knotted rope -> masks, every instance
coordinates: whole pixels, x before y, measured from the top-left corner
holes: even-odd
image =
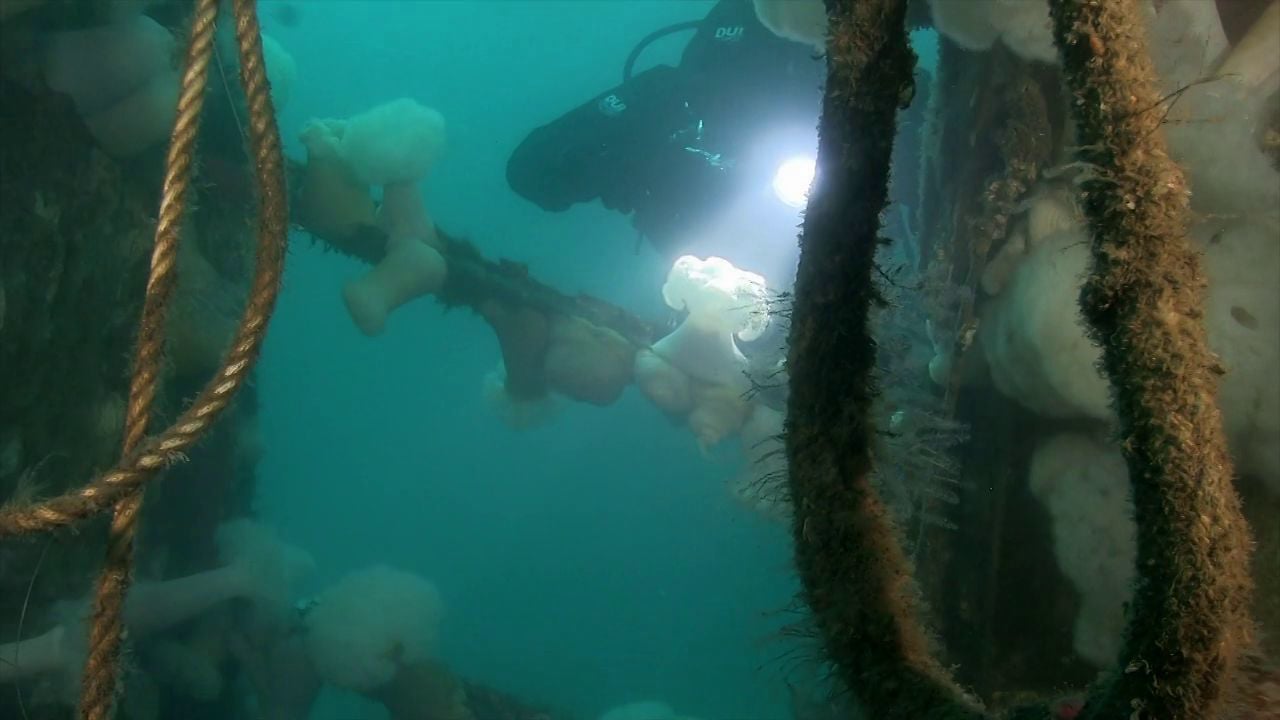
[[[287,239],[287,204],[283,157],[265,70],[255,0],[232,0],[241,81],[249,112],[249,146],[258,195],[256,267],[248,300],[230,350],[220,369],[173,424],[154,437],[146,436],[162,369],[165,319],[176,281],[178,246],[192,179],[197,138],[213,48],[219,0],[196,0],[186,51],[178,105],[168,151],[158,221],[133,366],[121,459],[115,467],[82,487],[28,506],[0,508],[0,538],[54,530],[113,508],[104,567],[96,585],[89,645],[80,710],[86,720],[100,720],[110,716],[117,692],[119,657],[124,635],[122,612],[132,573],[133,542],[145,484],[166,467],[185,458],[184,453],[199,440],[229,404],[248,377],[258,355],[279,290]]]

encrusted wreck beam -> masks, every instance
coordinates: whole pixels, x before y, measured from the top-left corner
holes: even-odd
[[[589,295],[568,295],[534,278],[525,264],[511,260],[486,258],[473,243],[437,229],[437,234],[443,246],[440,251],[449,265],[449,274],[439,299],[447,306],[466,306],[477,308],[486,300],[493,299],[543,312],[576,316],[597,326],[612,330],[640,348],[650,345],[661,336],[657,325],[640,319],[624,309]],[[297,213],[294,220],[298,225],[327,247],[371,265],[376,265],[385,255],[387,235],[374,225],[362,225],[350,233],[341,235],[319,231],[306,220],[305,213]],[[304,163],[292,161],[291,176],[300,177],[305,171]]]

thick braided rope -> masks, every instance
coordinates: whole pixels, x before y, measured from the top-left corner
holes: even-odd
[[[976,702],[964,694],[935,655],[920,615],[918,596],[889,511],[872,482],[876,347],[869,316],[881,299],[875,280],[875,255],[880,244],[880,219],[886,204],[897,109],[910,94],[915,57],[910,48],[905,25],[906,0],[828,0],[827,80],[819,129],[818,168],[805,215],[790,326],[788,364],[790,387],[785,438],[790,470],[787,475],[793,504],[793,536],[796,567],[812,619],[834,673],[877,720],[977,720],[983,716]]]
[[[174,124],[170,138],[150,270],[138,332],[121,455],[127,456],[139,447],[146,436],[163,364],[166,315],[176,282],[176,259],[188,194],[213,45],[218,0],[199,0],[194,12]],[[130,583],[136,524],[144,493],[140,487],[117,502],[107,537],[106,557],[95,588],[86,667],[80,700],[80,715],[88,720],[107,718],[112,711],[118,682],[118,661],[124,636],[123,605]]]
[[[1220,717],[1227,689],[1251,640],[1249,555],[1252,543],[1233,484],[1233,471],[1218,403],[1219,363],[1209,347],[1203,316],[1207,282],[1196,250],[1189,241],[1189,191],[1182,171],[1169,156],[1161,126],[1164,110],[1148,48],[1140,6],[1136,0],[1051,0],[1050,9],[1066,87],[1073,93],[1081,160],[1096,168],[1097,178],[1086,183],[1084,208],[1091,227],[1093,267],[1081,295],[1081,309],[1101,349],[1130,478],[1137,530],[1137,580],[1118,666],[1092,696],[1081,717],[1093,720],[1127,717],[1197,720]]]
[[[1215,363],[1207,344],[1201,315],[1205,282],[1186,236],[1188,215],[1186,185],[1165,151],[1150,63],[1135,0],[1051,0],[1067,85],[1075,92],[1084,159],[1098,168],[1101,180],[1087,186],[1095,266],[1081,303],[1104,352],[1133,485],[1139,540],[1139,581],[1119,667],[1091,693],[1083,718],[1197,720],[1216,717],[1238,655],[1248,642],[1248,536],[1235,494],[1216,397]],[[819,169],[805,218],[791,323],[787,444],[797,567],[828,657],[860,703],[878,719],[973,720],[990,716],[962,694],[927,642],[910,582],[910,569],[870,478],[870,415],[875,347],[866,316],[877,300],[872,271],[879,214],[884,204],[895,94],[909,79],[900,0],[829,0],[828,79],[820,128]],[[1040,703],[1003,713],[1006,720],[1044,720],[1049,711]]]
[[[287,202],[283,176],[283,157],[261,58],[260,41],[246,43],[244,32],[257,32],[256,20],[241,19],[253,13],[253,3],[236,2],[241,73],[250,111],[250,146],[259,193],[259,211],[256,267],[249,298],[232,345],[220,369],[191,404],[165,431],[140,443],[111,470],[96,477],[82,487],[28,506],[0,508],[0,538],[46,531],[74,524],[113,507],[165,467],[185,459],[185,454],[226,407],[247,378],[260,349],[277,295],[283,267],[287,230]]]

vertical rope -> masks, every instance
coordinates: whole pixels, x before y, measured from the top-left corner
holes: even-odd
[[[887,507],[872,484],[872,415],[876,345],[871,333],[870,312],[882,301],[875,284],[875,255],[880,244],[880,218],[886,202],[897,109],[910,98],[914,61],[905,26],[905,0],[827,0],[829,24],[827,80],[820,123],[818,171],[805,215],[791,321],[788,364],[790,387],[786,436],[796,564],[826,654],[857,701],[881,720],[977,719],[982,713],[958,688],[935,657],[920,617],[917,591]]]
[[[1138,530],[1138,583],[1119,666],[1091,693],[1084,715],[1091,720],[1203,720],[1219,716],[1228,682],[1251,640],[1248,532],[1236,497],[1216,393],[1218,366],[1208,347],[1201,314],[1205,287],[1197,256],[1187,241],[1188,195],[1181,172],[1168,157],[1159,125],[1163,114],[1135,0],[1053,0],[1051,5],[1067,84],[1073,92],[1084,158],[1100,176],[1086,187],[1095,263],[1081,305],[1103,350],[1132,480]],[[870,483],[874,347],[866,316],[879,301],[873,272],[880,213],[884,205],[895,103],[910,79],[900,0],[829,0],[828,82],[820,127],[819,171],[806,215],[792,316],[787,440],[797,565],[826,653],[857,700],[878,718],[912,720],[984,717],[934,657],[920,618],[910,570],[885,507]],[[1007,718],[1044,718],[1043,705],[1010,710]]]
[[[184,454],[218,418],[247,379],[255,363],[273,311],[283,269],[288,227],[288,210],[281,148],[261,55],[261,44],[243,34],[258,32],[253,3],[237,2],[235,7],[242,79],[251,113],[249,132],[250,151],[258,193],[257,261],[249,295],[233,343],[218,372],[171,425],[156,436],[139,442],[113,469],[64,494],[25,506],[0,506],[0,538],[44,532],[70,525],[112,508],[166,467],[185,458]]]
[[[218,0],[198,0],[193,17],[173,129],[170,138],[150,270],[138,332],[123,437],[122,458],[136,451],[146,436],[163,364],[166,315],[176,282],[176,258],[189,190],[213,44]],[[86,666],[80,701],[81,716],[87,720],[101,720],[109,717],[116,697],[119,659],[124,636],[123,607],[131,583],[135,534],[145,489],[138,487],[116,504],[108,531],[106,557],[95,587]]]
[[[196,140],[212,51],[218,0],[197,0],[175,121],[169,149],[153,257],[140,325],[126,424],[122,466],[132,459],[134,467],[124,473],[119,469],[71,497],[72,514],[49,513],[50,504],[12,514],[11,519],[27,519],[26,527],[62,520],[66,523],[117,493],[104,567],[96,586],[89,650],[80,705],[81,716],[87,720],[102,720],[111,716],[119,682],[119,658],[124,636],[123,609],[131,578],[137,518],[143,497],[143,482],[165,465],[167,458],[194,443],[228,404],[255,362],[278,293],[287,233],[287,208],[282,151],[265,71],[255,0],[233,0],[242,84],[250,113],[250,145],[259,194],[257,269],[240,327],[222,368],[189,409],[148,448],[144,443],[163,358],[165,312],[174,287],[177,249],[192,174]]]
[[[1091,227],[1093,267],[1082,291],[1081,308],[1102,353],[1129,473],[1137,530],[1137,580],[1118,666],[1085,708],[1083,718],[1201,720],[1220,716],[1228,683],[1252,640],[1250,556],[1251,540],[1233,484],[1233,473],[1216,392],[1221,368],[1208,345],[1203,313],[1207,284],[1198,254],[1189,241],[1189,191],[1181,169],[1170,159],[1161,126],[1165,111],[1147,45],[1143,15],[1136,0],[1051,0],[1050,9],[1079,135],[1081,159],[1095,169],[1098,178],[1085,184],[1085,210]]]

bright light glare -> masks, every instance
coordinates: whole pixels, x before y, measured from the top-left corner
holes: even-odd
[[[803,208],[806,203],[809,190],[814,178],[816,169],[815,159],[808,157],[796,157],[788,160],[781,165],[775,175],[772,186],[777,197],[786,204],[794,208]]]

